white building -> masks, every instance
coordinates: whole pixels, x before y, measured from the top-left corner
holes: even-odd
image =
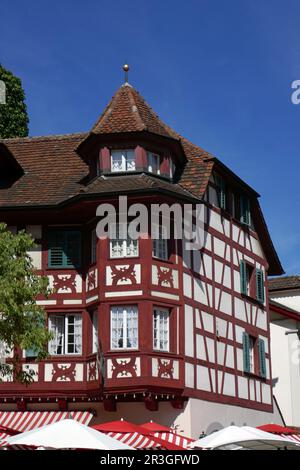
[[[299,336],[300,328],[300,276],[291,276],[270,280],[269,283],[271,334],[271,353],[273,384],[274,397],[277,401],[286,425],[300,427],[300,340]]]

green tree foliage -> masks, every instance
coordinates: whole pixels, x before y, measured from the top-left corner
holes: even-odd
[[[0,337],[1,349],[0,380],[7,374],[13,374],[14,380],[26,383],[33,381],[33,370],[23,371],[20,365],[20,356],[22,349],[30,349],[35,352],[37,361],[43,359],[47,356],[47,344],[51,336],[46,327],[46,318],[44,308],[36,303],[36,298],[39,294],[48,297],[49,291],[47,278],[36,275],[29,252],[35,247],[34,240],[24,231],[19,232],[15,235],[8,231],[5,224],[0,224]],[[10,351],[14,351],[13,359],[2,360]]]
[[[28,135],[28,122],[29,122],[25,100],[25,96],[20,79],[14,76],[11,72],[7,70],[0,64],[0,80],[4,82],[6,87],[6,104],[0,104],[0,138],[25,137]]]

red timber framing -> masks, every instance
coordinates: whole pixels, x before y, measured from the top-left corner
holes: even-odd
[[[157,410],[160,401],[168,401],[178,410],[191,397],[268,411],[272,411],[269,316],[268,299],[263,305],[254,298],[240,293],[240,264],[242,260],[263,271],[265,284],[269,267],[269,275],[282,274],[282,269],[259,207],[256,193],[208,153],[180,136],[162,122],[133,87],[125,83],[118,91],[91,131],[85,134],[9,140],[7,147],[22,169],[27,180],[16,173],[17,187],[0,188],[0,220],[17,229],[34,229],[38,246],[33,256],[38,274],[48,276],[53,292],[48,299],[37,299],[45,308],[48,316],[74,314],[82,317],[82,354],[53,355],[39,363],[23,357],[23,367],[29,365],[36,373],[34,382],[28,387],[7,380],[0,384],[0,403],[13,403],[24,411],[29,403],[56,403],[61,410],[67,409],[69,403],[103,402],[105,410],[115,411],[118,401],[143,401],[149,410]],[[168,259],[157,259],[152,256],[152,241],[148,232],[140,238],[138,256],[111,259],[108,239],[97,239],[96,262],[91,263],[91,235],[97,224],[96,209],[100,203],[118,204],[118,195],[128,195],[128,204],[141,203],[146,205],[181,202],[203,204],[206,212],[205,243],[201,250],[186,253],[180,240],[170,240]],[[48,231],[54,227],[81,231],[82,266],[76,269],[53,269],[48,266]],[[115,306],[138,306],[138,344],[136,349],[111,349],[111,309]],[[242,224],[226,211],[217,207],[216,187],[212,175],[216,167],[230,189],[250,196],[255,230]],[[243,332],[265,341],[266,378],[245,373],[243,366]],[[153,311],[155,307],[169,310],[169,347],[167,351],[153,349]],[[110,151],[115,150],[135,149],[136,163],[135,171],[122,172],[118,175],[110,174]],[[160,158],[160,175],[148,172],[146,151],[158,154]],[[93,350],[93,312],[97,312],[98,348]],[[54,174],[48,178],[49,166]]]

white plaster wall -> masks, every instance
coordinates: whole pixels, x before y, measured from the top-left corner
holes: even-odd
[[[211,402],[207,402],[203,400],[193,399],[189,399],[186,409],[186,411],[190,410],[191,417],[190,420],[191,424],[190,435],[194,438],[198,438],[203,431],[208,434],[214,431],[233,424],[240,426],[244,425],[255,426],[272,422],[274,423],[283,424],[277,409],[274,413],[269,413],[231,405]]]
[[[294,290],[293,293],[289,292],[289,293],[272,294],[270,295],[271,299],[288,307],[300,312],[300,290],[298,291]]]
[[[300,341],[296,334],[285,335],[286,331],[297,329],[299,323],[291,319],[287,319],[271,323],[271,349],[272,371],[273,379],[275,382],[274,389],[274,393],[282,412],[287,425],[296,426],[300,426],[300,409],[299,405],[300,387]]]

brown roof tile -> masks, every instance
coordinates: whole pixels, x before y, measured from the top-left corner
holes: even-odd
[[[270,292],[285,290],[296,289],[300,289],[300,276],[296,275],[292,276],[287,276],[269,279],[268,281],[269,289]]]

